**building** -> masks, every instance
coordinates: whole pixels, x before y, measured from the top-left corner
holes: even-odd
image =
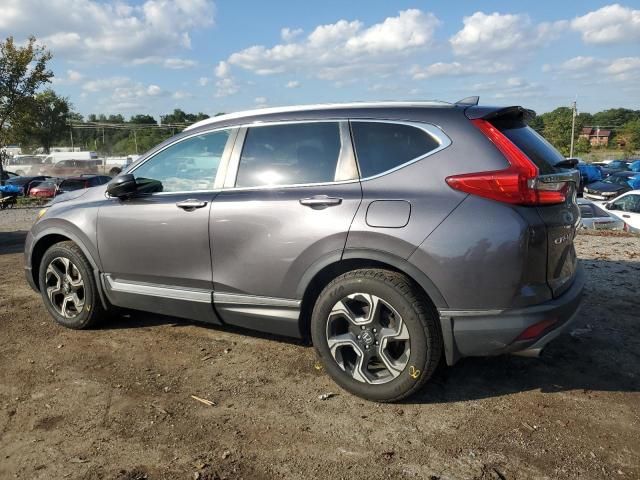
[[[599,127],[584,127],[581,131],[579,138],[583,138],[589,141],[592,146],[608,146],[610,138],[612,133],[611,130],[600,129]]]

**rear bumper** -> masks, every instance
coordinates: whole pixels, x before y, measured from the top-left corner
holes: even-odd
[[[547,302],[529,307],[506,310],[479,310],[469,311],[439,310],[445,345],[446,362],[451,365],[461,358],[471,356],[488,356],[506,353],[515,353],[527,356],[537,356],[546,344],[565,331],[576,318],[579,310],[585,280],[582,268],[578,265],[574,281],[567,291],[557,298]],[[534,339],[516,340],[528,327],[553,318],[556,322]]]

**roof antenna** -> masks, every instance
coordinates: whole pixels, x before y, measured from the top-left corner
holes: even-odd
[[[469,106],[473,106],[478,105],[479,101],[479,96],[470,96],[456,102],[454,103],[457,105]]]

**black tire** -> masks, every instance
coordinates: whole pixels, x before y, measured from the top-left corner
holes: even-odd
[[[384,402],[394,402],[410,396],[422,388],[436,369],[442,355],[443,345],[437,312],[430,301],[422,291],[411,279],[400,273],[381,269],[361,269],[348,272],[338,277],[328,284],[319,295],[312,314],[311,325],[311,335],[314,346],[327,372],[338,385],[357,396],[373,401]],[[410,350],[407,363],[397,377],[380,384],[365,383],[356,379],[341,367],[332,355],[327,339],[329,316],[335,305],[341,300],[358,292],[376,296],[395,309],[408,329]]]
[[[44,254],[39,267],[39,280],[40,290],[45,306],[56,322],[68,328],[75,329],[87,329],[93,327],[106,316],[106,311],[101,302],[91,265],[79,247],[70,240],[52,245]],[[82,308],[77,310],[72,317],[62,315],[55,307],[47,292],[47,270],[53,261],[60,262],[55,259],[68,259],[77,270],[83,283],[82,290]]]

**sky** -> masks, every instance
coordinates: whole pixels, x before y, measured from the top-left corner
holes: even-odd
[[[91,113],[150,114],[156,116],[176,109],[212,114],[265,106],[352,101],[399,100],[457,100],[479,94],[481,104],[524,105],[541,113],[577,100],[579,111],[591,112],[614,107],[640,108],[640,2],[564,1],[450,0],[446,1],[364,0],[270,0],[0,0],[0,36],[23,41],[32,34],[53,53],[54,89],[71,100],[75,110],[85,115]]]

